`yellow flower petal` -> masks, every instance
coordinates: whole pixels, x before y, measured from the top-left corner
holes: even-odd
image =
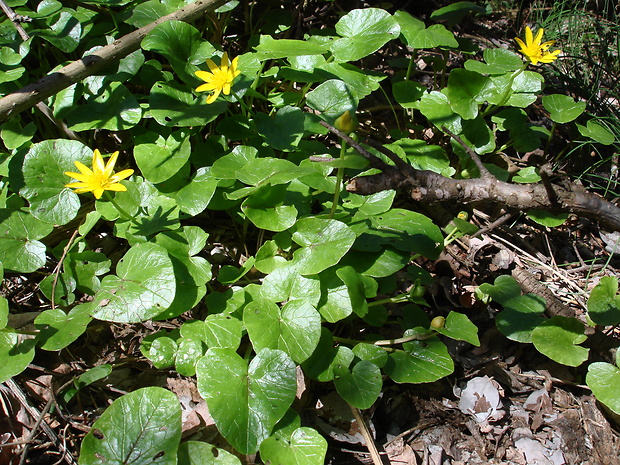
[[[196,92],[213,92],[207,97],[206,102],[208,104],[215,102],[221,93],[228,95],[230,94],[233,81],[241,72],[237,69],[238,59],[240,57],[235,57],[231,62],[227,51],[222,54],[219,67],[210,59],[205,60],[211,72],[203,71],[196,71],[195,75],[205,82],[196,88]]]
[[[116,151],[110,157],[105,167],[103,174],[106,178],[108,178],[112,175],[114,166],[115,166],[119,153],[120,152]]]
[[[94,173],[100,173],[104,171],[105,167],[105,165],[102,157],[98,149],[95,149],[94,152],[92,166],[93,164],[93,169],[92,169]]]
[[[93,171],[85,165],[82,163],[78,161],[75,161],[74,163],[75,165],[82,174],[88,175],[92,175],[93,173]]]
[[[93,166],[91,170],[79,161],[75,161],[75,164],[82,173],[65,172],[65,174],[79,181],[65,184],[65,187],[73,189],[79,194],[92,192],[96,199],[100,198],[106,190],[115,191],[125,191],[127,188],[118,182],[132,175],[134,171],[131,169],[127,169],[115,174],[113,171],[118,158],[119,152],[113,152],[105,164],[100,152],[96,149],[93,154]]]

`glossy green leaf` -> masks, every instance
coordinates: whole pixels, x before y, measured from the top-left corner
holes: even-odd
[[[295,398],[296,388],[296,372],[295,363],[283,352],[279,350],[263,349],[253,358],[249,365],[233,349],[209,349],[207,353],[197,364],[198,390],[207,403],[210,413],[214,420],[219,431],[236,450],[243,454],[248,454],[256,452],[263,440],[269,437],[274,426],[284,415]]]
[[[265,300],[254,300],[244,308],[243,320],[256,353],[264,348],[277,349],[283,350],[295,361],[299,363],[303,362],[313,353],[320,339],[321,325],[321,319],[319,314],[313,306],[304,300],[290,300],[281,309],[272,302]]]
[[[493,284],[485,283],[480,286],[480,291],[490,296],[495,301],[503,305],[510,300],[516,297],[521,296],[522,292],[520,287],[516,280],[511,276],[507,275],[500,275],[495,280]]]
[[[348,367],[354,358],[354,354],[348,347],[341,345],[335,346],[332,333],[326,327],[322,327],[319,342],[314,352],[302,365],[305,374],[311,378],[321,382],[333,381],[335,375],[334,372],[337,367],[344,368]]]
[[[596,362],[589,365],[586,377],[586,383],[598,400],[604,404],[617,414],[620,415],[620,369],[616,366],[603,362]]]
[[[265,242],[256,253],[256,258],[255,267],[261,272],[267,274],[271,273],[281,266],[282,266],[288,261],[283,256],[279,255],[279,250],[275,241],[271,240]]]
[[[228,315],[220,314],[216,314],[207,316],[204,323],[205,324],[203,340],[209,348],[230,348],[236,350],[240,345],[243,329],[243,325],[241,321]]]
[[[530,166],[519,170],[516,175],[512,178],[512,181],[518,183],[533,183],[540,182],[541,178],[536,167]]]
[[[204,41],[199,31],[193,26],[185,22],[172,20],[164,22],[158,25],[148,33],[141,43],[142,49],[158,53],[164,56],[171,65],[176,75],[180,77],[185,83],[192,86],[197,85],[201,82],[193,73],[203,67],[207,58],[212,58],[215,51],[214,47],[208,42]]]
[[[210,167],[207,167],[198,169],[188,184],[183,187],[174,194],[177,204],[182,211],[194,216],[198,215],[204,211],[215,193],[219,180],[212,176],[210,172]]]
[[[191,0],[150,0],[139,4],[131,9],[131,15],[124,21],[138,28],[145,26],[160,18],[176,11],[186,4],[191,3]]]
[[[504,309],[496,317],[496,325],[500,332],[510,339],[518,342],[527,343],[532,342],[532,330],[544,321],[542,314],[546,308],[546,304],[543,298],[533,294],[524,294],[502,302]]]
[[[602,124],[592,119],[587,122],[586,127],[578,124],[576,125],[581,135],[589,138],[601,144],[606,145],[610,145],[614,143],[616,139],[613,133]]]
[[[80,454],[80,465],[99,465],[103,463],[113,463],[121,465],[143,465],[150,464],[177,465],[177,450],[181,437],[181,407],[176,396],[171,392],[159,387],[146,387],[125,395],[114,401],[94,424],[92,429],[83,439]]]
[[[463,69],[457,68],[450,73],[446,93],[452,110],[466,120],[475,118],[478,114],[479,107],[486,99],[486,88],[488,77],[476,72],[470,71]]]
[[[465,315],[454,311],[451,311],[448,315],[445,322],[445,326],[436,330],[439,333],[453,339],[465,341],[475,346],[479,346],[480,342],[478,336],[478,329],[474,323]]]
[[[455,48],[460,45],[452,32],[448,30],[445,26],[440,24],[432,25],[427,28],[424,27],[424,23],[421,24],[416,22],[408,21],[399,18],[399,22],[408,22],[402,28],[402,34],[409,46],[415,49],[436,48],[436,47],[447,48]]]
[[[158,369],[162,369],[174,365],[176,352],[178,347],[177,341],[169,337],[163,336],[154,339],[150,344],[148,348],[148,359],[152,362],[154,367]]]
[[[0,366],[0,382],[3,382],[17,375],[26,369],[33,359],[35,354],[35,339],[27,338],[8,329],[4,329],[0,331],[0,358],[3,362]]]
[[[404,108],[416,108],[416,102],[425,94],[426,88],[425,86],[417,82],[407,80],[395,83],[392,87],[393,94],[395,99],[400,106]]]
[[[413,341],[407,344],[405,351],[395,352],[388,354],[388,360],[383,371],[397,383],[425,383],[435,381],[451,374],[454,370],[454,363],[448,352],[447,348],[437,337],[433,337],[424,341]],[[411,329],[404,332],[405,337],[413,333]]]
[[[478,14],[486,14],[487,10],[483,7],[467,1],[459,1],[448,5],[433,11],[430,17],[435,21],[448,23],[447,24],[451,27],[462,21],[464,17],[471,13]]]
[[[362,360],[368,361],[373,363],[381,369],[386,364],[388,357],[388,352],[381,347],[373,344],[367,343],[359,343],[353,347],[352,351],[356,357]]]
[[[340,277],[336,273],[336,268],[334,267],[320,273],[321,293],[322,293],[320,301],[317,307],[322,317],[328,322],[333,323],[340,321],[349,316],[353,311],[353,306],[349,289]],[[363,299],[364,294],[354,296],[358,299]],[[366,312],[367,310],[367,302],[366,304]]]
[[[426,144],[426,141],[410,139],[400,139],[394,144],[402,149],[411,165],[416,169],[433,171],[444,176],[449,177],[453,176],[456,171],[452,166],[445,150],[439,146]]]
[[[321,55],[325,53],[329,50],[327,44],[316,42],[312,42],[304,40],[282,39],[277,40],[267,35],[261,35],[260,42],[255,48],[258,53],[259,59],[263,60],[268,59],[289,58],[299,56]]]
[[[558,94],[549,95],[543,96],[542,101],[543,105],[547,111],[549,111],[551,120],[557,123],[566,123],[574,120],[582,114],[586,107],[586,103],[581,101],[574,101],[573,98],[567,95]]]
[[[192,441],[187,441],[180,444],[178,451],[178,465],[241,465],[240,459],[225,450],[204,442]]]
[[[371,224],[367,232],[359,237],[355,243],[355,249],[376,252],[382,250],[385,244],[400,250],[420,254],[431,259],[436,259],[443,248],[443,235],[440,229],[426,216],[409,210],[399,209],[393,209],[375,217],[371,218]]]
[[[29,213],[22,211],[14,211],[0,210],[0,245],[0,261],[6,270],[27,273],[32,273],[46,264],[46,246],[38,240],[48,235],[53,229],[52,225],[39,220]]]
[[[59,309],[49,309],[41,313],[34,321],[35,326],[40,332],[38,338],[39,344],[42,349],[52,351],[63,349],[73,342],[85,332],[86,328],[92,319],[88,312],[82,311],[73,311],[68,314]]]
[[[460,134],[462,130],[462,122],[461,118],[451,107],[447,96],[440,92],[434,91],[423,95],[421,99],[417,104],[416,108],[433,124],[438,128],[445,126],[452,132],[456,134]]]
[[[385,75],[367,70],[363,70],[349,63],[326,62],[318,66],[317,70],[323,71],[336,78],[344,81],[347,85],[360,100],[380,88],[379,82],[386,78]]]
[[[335,370],[335,375],[334,383],[337,391],[344,400],[355,407],[362,410],[369,409],[376,401],[381,391],[383,385],[382,381],[381,372],[378,366],[369,361],[362,360],[356,364],[350,372],[348,368]]]
[[[219,99],[211,104],[206,103],[207,94],[203,94],[196,99],[187,87],[174,82],[157,82],[152,86],[149,98],[150,113],[157,122],[163,126],[174,126],[178,127],[197,126],[203,126],[214,120],[217,116],[226,111],[227,105],[226,101]]]
[[[186,164],[189,159],[191,150],[191,146],[188,133],[184,131],[175,131],[167,138],[153,134],[154,143],[138,143],[134,148],[134,156],[137,164],[143,176],[152,183],[160,183],[169,179],[173,176]]]
[[[142,119],[142,110],[138,102],[131,92],[123,84],[116,82],[110,82],[100,95],[87,99],[86,104],[78,106],[67,115],[67,122],[70,128],[75,131],[83,131],[95,129],[103,129],[114,131],[127,130],[136,125]]]
[[[344,266],[349,265],[361,274],[378,278],[385,277],[392,275],[406,266],[410,260],[411,254],[407,252],[399,251],[393,249],[389,247],[384,247],[382,251],[377,252],[353,253],[347,254],[340,263]]]
[[[76,216],[81,203],[79,197],[69,189],[64,186],[72,180],[64,171],[77,172],[74,162],[79,161],[88,166],[92,165],[92,151],[81,143],[73,140],[57,139],[59,140],[47,140],[33,145],[26,155],[23,166],[24,186],[19,192],[31,203],[30,212],[37,218],[48,223],[62,225],[66,224]]]
[[[591,291],[587,302],[588,316],[595,324],[603,326],[610,326],[620,324],[620,296],[618,296],[618,281],[617,277],[603,276],[598,283]]]
[[[260,446],[260,452],[261,460],[272,465],[320,465],[324,464],[327,450],[327,441],[314,429],[307,427],[302,427],[297,429],[287,438],[272,436],[264,440]]]
[[[6,148],[10,150],[16,149],[20,147],[30,140],[31,140],[36,131],[36,125],[32,122],[28,123],[24,128],[17,119],[12,119],[2,124],[2,129],[0,134]]]
[[[554,214],[545,210],[532,209],[527,212],[527,217],[535,222],[544,226],[551,227],[556,227],[560,226],[565,223],[568,219],[569,215],[568,213],[562,213]]]
[[[579,366],[588,358],[589,350],[579,345],[586,340],[583,324],[575,318],[569,318],[561,316],[555,316],[540,323],[532,332],[532,342],[538,351],[559,363],[570,366]]]
[[[194,376],[196,371],[195,367],[197,362],[204,354],[206,349],[201,341],[185,338],[183,338],[178,341],[178,346],[175,357],[175,367],[177,372],[182,376]]]
[[[77,48],[82,32],[81,22],[69,11],[62,11],[55,21],[50,23],[48,28],[35,31],[36,35],[41,37],[59,49],[63,52],[68,53],[72,52]]]
[[[260,112],[255,115],[255,121],[258,133],[262,136],[265,142],[277,150],[288,151],[295,150],[300,141],[304,131],[304,122],[305,118],[301,109],[297,107],[286,106],[277,110],[274,119],[264,113]]]
[[[336,24],[336,31],[341,37],[330,44],[331,51],[337,61],[356,61],[375,52],[392,39],[397,38],[400,33],[400,25],[386,10],[374,8],[352,10],[341,18]]]
[[[315,276],[304,276],[299,273],[294,266],[283,266],[276,269],[263,279],[261,287],[261,295],[266,299],[275,302],[283,302],[291,300],[302,299],[314,306],[317,305],[321,296],[321,285],[319,279]]]
[[[250,256],[240,267],[229,265],[224,265],[220,268],[219,273],[217,278],[220,283],[225,284],[233,284],[240,280],[244,276],[251,270],[254,264],[255,260],[254,256]]]
[[[128,323],[144,321],[159,314],[172,303],[175,293],[175,277],[172,263],[166,250],[161,246],[150,243],[141,243],[131,248],[118,263],[116,269],[116,275],[108,275],[102,280],[101,288],[94,297],[92,304],[92,316],[101,320]]]
[[[95,294],[98,290],[100,286],[100,281],[98,277],[107,273],[110,269],[111,261],[102,253],[87,250],[79,253],[68,253],[65,260],[65,269],[68,269],[76,281],[76,288],[88,294]]]
[[[502,74],[518,70],[523,67],[523,59],[518,55],[512,51],[500,48],[486,48],[483,53],[484,63],[479,61],[471,60],[466,61],[464,65],[465,69],[475,72],[485,74]]]
[[[310,107],[322,113],[323,116],[332,122],[337,118],[347,111],[355,112],[358,104],[358,97],[349,87],[344,81],[333,79],[321,84],[306,95],[307,102]]]
[[[293,241],[302,247],[294,252],[293,262],[298,272],[304,275],[315,274],[336,264],[346,253],[352,245],[355,239],[355,233],[341,221],[316,218],[304,218],[297,221],[292,237]]]
[[[111,374],[113,367],[109,364],[102,364],[89,369],[80,375],[74,382],[76,388],[81,389],[97,381],[105,378]]]

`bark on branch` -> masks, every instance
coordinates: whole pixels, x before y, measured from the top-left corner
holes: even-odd
[[[196,19],[207,12],[213,10],[226,3],[229,0],[197,0],[197,1],[132,32],[104,47],[81,59],[75,61],[55,72],[49,74],[38,81],[0,99],[0,122],[6,121],[12,116],[30,108],[47,98],[116,62],[138,49],[143,38],[158,25],[167,21],[174,20],[189,22]]]
[[[509,209],[524,211],[536,209],[557,213],[571,213],[597,221],[608,230],[615,231],[620,230],[620,208],[612,203],[574,183],[567,181],[557,183],[513,184],[501,181],[492,176],[472,179],[450,179],[432,171],[418,170],[400,160],[397,166],[388,165],[362,148],[347,136],[330,125],[322,123],[325,127],[345,140],[361,154],[370,160],[372,167],[381,169],[381,173],[352,179],[346,187],[347,191],[363,195],[368,195],[388,189],[409,189],[411,197],[415,200],[427,202],[447,201],[461,203],[484,201],[495,203]],[[367,141],[368,144],[380,151],[393,160],[397,155],[373,141]],[[548,192],[552,188],[553,196]]]

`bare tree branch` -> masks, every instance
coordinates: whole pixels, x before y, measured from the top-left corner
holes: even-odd
[[[143,38],[158,25],[170,20],[191,21],[224,4],[228,0],[197,0],[197,1],[132,32],[93,53],[73,62],[59,70],[49,74],[38,81],[0,99],[0,122],[6,121],[12,116],[30,108],[47,98],[93,74],[118,61],[138,49]]]
[[[411,197],[415,200],[432,203],[442,201],[456,202],[465,204],[480,201],[485,201],[498,204],[508,209],[527,211],[537,209],[557,213],[571,213],[600,222],[603,227],[613,231],[620,231],[620,208],[612,203],[574,183],[566,181],[552,184],[547,179],[545,183],[525,184],[513,184],[501,181],[492,176],[470,179],[452,179],[431,171],[414,169],[411,165],[400,167],[388,165],[356,144],[351,144],[347,135],[345,140],[361,154],[370,160],[373,167],[381,169],[382,173],[354,178],[347,185],[347,191],[363,195],[368,195],[388,189],[409,189]],[[401,158],[383,146],[380,151],[385,154],[390,151],[389,159]],[[321,123],[342,138],[342,133],[327,123]],[[379,149],[379,145],[373,142],[372,146]]]

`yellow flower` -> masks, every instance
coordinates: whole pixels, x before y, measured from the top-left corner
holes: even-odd
[[[134,171],[133,169],[127,169],[115,174],[113,171],[119,152],[117,151],[112,154],[105,165],[99,150],[95,148],[92,163],[92,170],[79,161],[74,162],[80,173],[69,172],[65,172],[65,174],[79,181],[66,184],[65,187],[72,188],[79,194],[89,192],[93,192],[96,199],[100,198],[105,190],[116,191],[126,191],[126,187],[119,182],[132,175]]]
[[[542,28],[538,30],[534,38],[532,31],[529,27],[526,27],[525,38],[525,42],[519,38],[515,38],[515,40],[521,48],[520,52],[533,64],[535,65],[539,62],[544,63],[550,63],[557,59],[558,56],[561,52],[561,50],[557,50],[550,52],[547,51],[556,41],[552,41],[542,42],[542,38],[544,31]]]
[[[237,69],[238,57],[234,58],[229,67],[229,59],[226,51],[222,56],[220,66],[218,66],[210,59],[206,60],[210,72],[200,70],[195,72],[196,76],[206,82],[195,89],[199,92],[206,91],[214,92],[205,100],[207,104],[213,103],[222,92],[226,95],[230,95],[231,86],[234,78],[240,74],[240,70]]]

